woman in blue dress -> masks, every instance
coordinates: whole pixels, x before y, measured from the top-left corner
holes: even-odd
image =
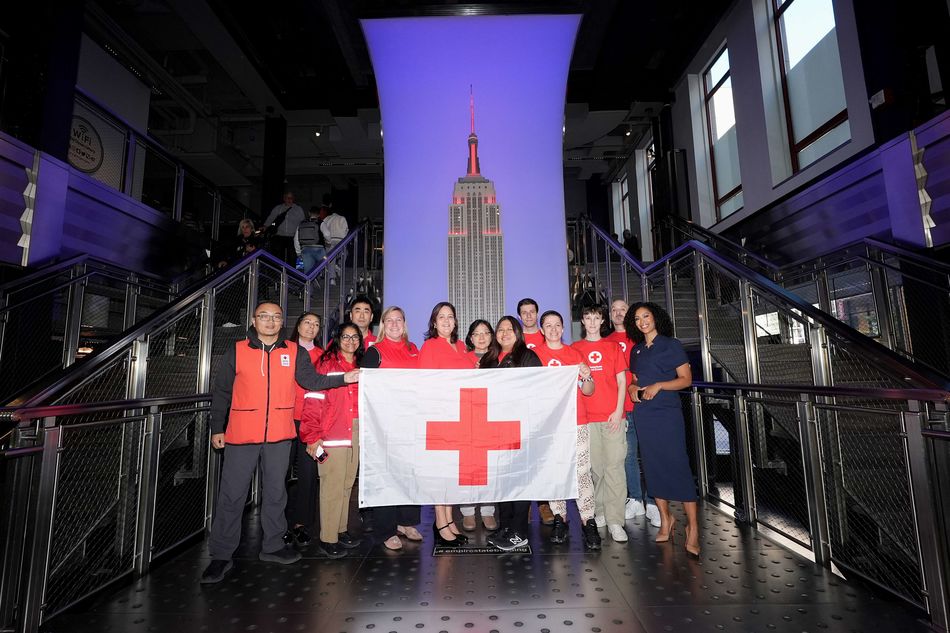
[[[625,329],[634,344],[630,357],[630,368],[634,378],[629,391],[634,404],[633,415],[647,488],[655,498],[660,514],[661,524],[655,540],[660,543],[673,541],[676,521],[669,508],[669,501],[682,501],[687,519],[685,550],[696,557],[700,553],[696,488],[686,449],[685,423],[678,391],[689,387],[692,381],[690,365],[681,343],[673,336],[673,324],[667,312],[653,303],[637,303],[628,309],[625,319]]]

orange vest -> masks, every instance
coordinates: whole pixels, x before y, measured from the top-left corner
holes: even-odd
[[[283,441],[297,437],[293,420],[296,386],[295,375],[297,344],[285,340],[286,347],[276,347],[269,353],[251,347],[246,339],[236,343],[235,375],[228,423],[225,433],[225,441],[230,444],[247,444]]]

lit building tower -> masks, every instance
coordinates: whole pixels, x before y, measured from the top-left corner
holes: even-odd
[[[452,203],[449,208],[448,263],[448,298],[456,307],[459,331],[463,333],[475,318],[484,318],[494,325],[504,313],[504,279],[503,238],[500,226],[500,212],[493,183],[481,175],[477,150],[478,144],[474,120],[474,98],[470,95],[471,132],[468,138],[469,152],[466,176],[459,178],[455,185]]]

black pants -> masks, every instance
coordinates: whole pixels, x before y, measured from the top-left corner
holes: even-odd
[[[421,506],[384,506],[373,508],[374,532],[377,542],[382,542],[396,534],[396,527],[400,525],[405,526],[416,526],[421,520]]]
[[[508,528],[518,532],[518,534],[526,538],[528,534],[528,521],[531,501],[513,501],[511,502],[503,502],[496,504],[496,514],[500,528]]]
[[[306,451],[306,445],[298,439],[293,443],[293,463],[297,473],[297,480],[289,485],[286,517],[289,528],[301,524],[313,533],[317,508],[317,489],[318,481],[316,461],[311,458]],[[299,421],[295,419],[295,424],[299,433]]]

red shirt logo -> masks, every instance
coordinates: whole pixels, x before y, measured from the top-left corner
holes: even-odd
[[[553,358],[548,361],[547,366],[561,366],[562,364],[558,359],[554,358]]]
[[[601,353],[597,351],[593,351],[589,353],[588,358],[591,364],[597,365],[601,362],[603,358]]]

